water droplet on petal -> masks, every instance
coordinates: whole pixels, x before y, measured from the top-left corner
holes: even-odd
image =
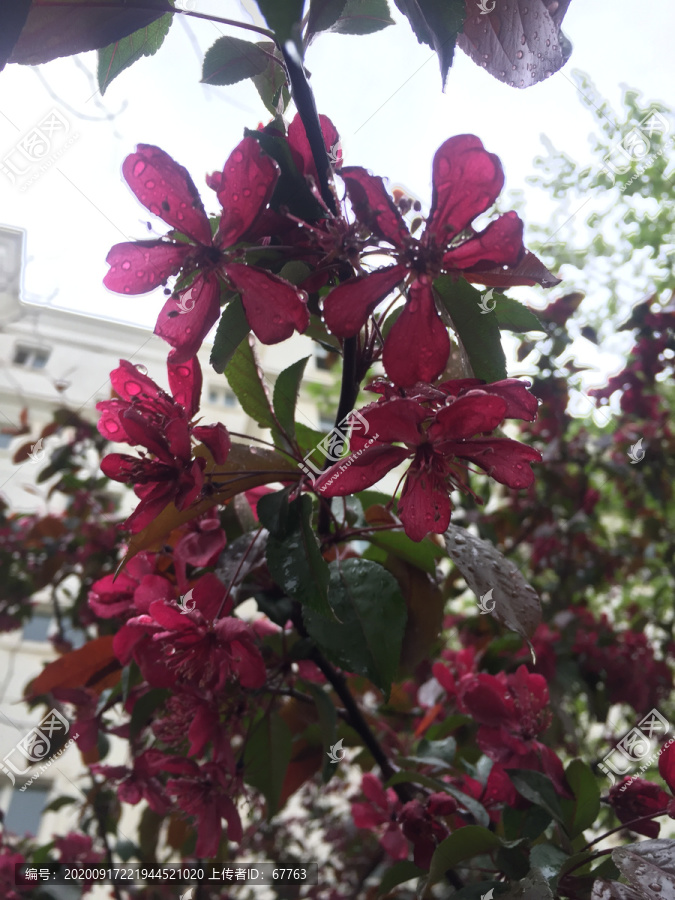
[[[179,366],[176,371],[179,376],[184,377],[188,377],[190,374],[190,369],[186,366]]]
[[[546,42],[545,41],[547,47],[549,47],[551,43],[550,40],[547,39]]]
[[[520,41],[521,45],[525,45],[526,41],[526,38],[524,34],[521,37]]]
[[[516,54],[517,59],[522,59],[524,54],[523,55],[523,51],[518,51]]]
[[[106,422],[106,427],[107,431],[113,434],[119,432],[119,426],[115,422],[111,420]]]
[[[125,389],[128,394],[132,395],[136,395],[141,392],[141,388],[137,383],[133,382],[127,382],[125,385]]]
[[[243,153],[239,150],[238,149],[233,152],[232,157],[232,158],[235,162],[240,163],[243,161]]]
[[[131,262],[128,260],[126,260],[122,263],[121,268],[126,271],[130,269],[131,267]]]
[[[133,175],[136,177],[140,177],[146,167],[146,163],[142,160],[138,160],[134,165],[133,170]]]
[[[245,188],[243,191],[243,193],[244,197],[248,197],[251,195],[251,191],[249,188]]]
[[[142,364],[136,364],[135,368],[144,375],[147,375],[148,371],[146,366]]]

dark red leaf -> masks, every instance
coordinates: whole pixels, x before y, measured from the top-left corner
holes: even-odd
[[[465,53],[497,79],[513,87],[525,88],[544,80],[562,68],[569,57],[570,43],[560,31],[560,25],[571,0],[489,0],[485,7],[493,7],[489,13],[481,12],[475,0],[466,0],[467,12],[463,33],[458,37],[458,44]]]
[[[463,274],[467,281],[504,290],[509,287],[538,284],[546,288],[555,286],[562,281],[552,274],[535,255],[527,250],[521,261],[517,266],[506,269],[496,267],[479,272],[464,272]]]
[[[59,57],[72,55],[90,50],[103,48],[145,27],[166,13],[166,3],[161,0],[157,0],[158,12],[129,8],[99,8],[89,5],[87,0],[73,0],[69,6],[53,4],[48,0],[40,0],[39,4],[33,2],[24,26],[11,54],[8,62],[29,65],[38,65]],[[6,13],[3,8],[2,29],[4,33]],[[19,6],[16,0],[2,6]]]

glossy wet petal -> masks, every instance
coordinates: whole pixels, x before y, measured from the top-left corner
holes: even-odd
[[[405,277],[407,269],[399,265],[374,271],[366,276],[351,279],[333,289],[324,300],[323,315],[327,326],[332,333],[340,337],[351,337],[357,334],[375,308]]]
[[[311,176],[317,185],[319,182],[314,157],[300,115],[296,114],[289,126],[287,138],[291,153],[298,169],[302,174]],[[320,114],[319,119],[324,140],[324,146],[330,158],[336,158],[336,163],[342,161],[334,156],[339,152],[340,137],[337,130],[328,116]]]
[[[191,419],[199,409],[203,378],[200,363],[196,356],[183,363],[177,364],[171,362],[167,365],[169,385],[174,400],[184,408],[187,419]]]
[[[407,535],[414,541],[421,541],[429,532],[441,534],[445,532],[449,526],[452,508],[445,479],[431,468],[413,465],[408,472],[398,506],[398,513]]]
[[[122,168],[125,179],[133,192],[148,210],[182,233],[187,235],[197,242],[207,245],[211,245],[211,229],[201,200],[195,185],[186,169],[173,160],[166,152],[153,145],[139,144],[136,152],[127,157]]]
[[[410,235],[407,227],[400,213],[386,189],[381,177],[371,175],[366,169],[359,167],[343,167],[340,174],[345,182],[348,196],[358,222],[370,228],[373,233],[397,247],[403,247],[409,241]]]
[[[132,295],[146,293],[165,283],[169,277],[178,273],[191,249],[190,245],[182,245],[161,241],[122,242],[113,246],[106,257],[106,262],[111,266],[103,281],[104,285],[114,292]]]
[[[240,293],[247,319],[257,337],[265,344],[274,344],[288,339],[296,330],[300,333],[304,332],[309,323],[309,315],[306,304],[306,294],[293,285],[281,278],[270,273],[254,267],[234,263],[226,266],[225,271],[235,290]]]
[[[530,466],[531,462],[541,462],[542,456],[536,449],[516,441],[508,439],[490,439],[464,441],[453,444],[444,445],[444,451],[468,460],[483,468],[495,480],[512,488],[518,489],[527,487],[533,483],[535,476]]]
[[[486,227],[483,231],[446,253],[443,258],[443,269],[457,269],[462,270],[499,265],[517,266],[526,251],[523,244],[523,222],[514,211],[501,216]]]
[[[506,414],[507,404],[503,398],[491,395],[479,390],[473,390],[455,400],[451,405],[440,410],[428,432],[429,439],[439,446],[443,453],[442,442],[450,440],[455,441],[492,431],[501,424]]]
[[[206,336],[219,317],[220,311],[220,288],[216,275],[210,274],[198,277],[188,289],[180,293],[178,300],[173,296],[168,299],[159,315],[154,333],[161,337],[174,348],[169,359],[170,363],[176,365],[186,362],[195,356]],[[181,312],[182,307],[186,312]]]
[[[218,198],[223,208],[222,216],[216,240],[218,246],[225,248],[237,243],[252,225],[268,204],[279,176],[279,168],[276,162],[262,151],[259,142],[248,136],[240,142],[230,155],[217,181],[218,187]]]
[[[359,492],[377,483],[386,473],[409,457],[410,453],[406,448],[389,447],[378,445],[364,450],[360,456],[355,455],[347,457],[324,472],[317,480],[314,486],[323,497],[345,496]]]
[[[207,426],[197,426],[192,429],[192,435],[199,441],[204,444],[211,453],[215,461],[218,465],[222,465],[225,461],[229,452],[231,444],[230,437],[225,426],[220,423]]]
[[[432,169],[432,205],[425,233],[433,235],[438,246],[443,246],[468,226],[478,215],[486,210],[494,203],[504,184],[504,176],[501,164],[497,156],[487,152],[479,138],[474,135],[457,135],[445,141],[435,154]]]
[[[417,281],[412,286],[404,309],[387,336],[383,353],[383,364],[388,376],[397,385],[407,387],[419,382],[432,382],[445,370],[450,352],[450,339],[446,328],[443,324],[435,305],[431,285]]]

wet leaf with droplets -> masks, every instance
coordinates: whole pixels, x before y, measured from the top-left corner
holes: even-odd
[[[612,852],[612,859],[625,877],[644,900],[675,900],[675,839],[653,839],[619,848]]]
[[[458,46],[477,63],[497,79],[513,87],[525,88],[544,80],[563,67],[569,57],[572,47],[559,28],[571,0],[562,0],[554,4],[540,0],[494,0],[496,5],[489,14],[482,14],[477,3],[465,20],[463,33],[458,37]]]
[[[495,603],[494,616],[510,629],[527,639],[531,638],[541,621],[541,609],[539,597],[513,562],[505,558],[501,552],[489,542],[475,536],[459,526],[450,525],[445,535],[445,541],[448,554],[458,568],[470,588],[479,598],[492,589]]]

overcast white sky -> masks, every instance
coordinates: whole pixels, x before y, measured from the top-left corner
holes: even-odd
[[[176,20],[159,54],[142,60],[117,78],[102,99],[95,88],[96,53],[54,61],[37,69],[12,65],[0,74],[0,159],[11,153],[16,143],[56,106],[69,118],[68,146],[25,191],[0,172],[0,223],[27,229],[24,294],[28,300],[152,326],[163,301],[161,290],[131,300],[109,292],[102,286],[107,252],[114,242],[150,236],[145,223],[151,218],[120,179],[121,163],[138,142],[158,144],[189,169],[210,211],[217,211],[216,197],[204,184],[204,174],[219,169],[246,128],[269,118],[251,82],[225,88],[199,85],[203,53],[226,29],[192,18],[187,26]],[[502,85],[458,51],[443,95],[436,56],[418,43],[406,22],[368,37],[321,35],[310,48],[307,59],[319,110],[331,116],[341,134],[346,163],[363,165],[406,186],[428,202],[432,155],[441,142],[455,133],[475,132],[503,160],[507,189],[526,189],[525,220],[545,221],[546,206],[525,181],[541,148],[541,133],[576,159],[590,161],[589,138],[594,120],[581,104],[568,72],[575,67],[589,73],[601,92],[618,109],[622,84],[638,88],[645,99],[669,101],[675,66],[672,44],[675,10],[672,4],[648,0],[637,8],[634,0],[573,0],[563,26],[575,49],[565,69],[540,85],[521,91]],[[196,10],[241,18],[238,0],[193,0]],[[166,227],[155,219],[156,234],[164,234]],[[549,297],[541,290],[541,304]],[[243,38],[246,32],[229,30]]]

